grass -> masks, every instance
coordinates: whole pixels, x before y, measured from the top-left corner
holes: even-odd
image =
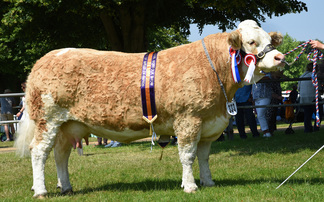
[[[250,133],[248,139],[242,141],[236,133],[234,140],[213,143],[210,158],[210,166],[216,187],[203,187],[199,186],[199,190],[194,194],[185,194],[180,187],[181,183],[182,168],[180,163],[176,146],[169,146],[164,150],[163,160],[159,160],[161,149],[156,145],[151,152],[149,142],[134,143],[117,148],[109,148],[88,146],[84,148],[84,156],[78,156],[76,151],[72,151],[69,163],[70,178],[74,191],[73,195],[62,196],[56,186],[56,172],[53,151],[47,161],[45,173],[47,189],[49,193],[47,200],[54,201],[69,201],[73,200],[80,201],[323,201],[324,195],[323,165],[324,151],[320,152],[280,188],[274,189],[324,144],[324,131],[308,134],[304,134],[302,130],[295,130],[295,134],[285,135],[283,131],[277,131],[274,137],[268,139],[262,138],[252,138]],[[33,193],[30,189],[32,185],[32,175],[31,160],[27,158],[19,159],[14,152],[8,152],[0,154],[0,168],[1,172],[0,191],[0,197],[2,201],[31,201]],[[199,184],[199,169],[197,159],[194,164],[194,174],[197,184]],[[0,147],[10,147],[13,143],[0,143]]]

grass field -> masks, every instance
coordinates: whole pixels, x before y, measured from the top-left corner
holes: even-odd
[[[60,194],[60,190],[56,188],[56,172],[53,151],[47,161],[45,173],[47,189],[49,193],[47,200],[54,201],[168,201],[324,201],[323,161],[324,157],[324,150],[320,152],[280,188],[276,190],[277,186],[324,144],[324,133],[322,127],[321,132],[305,134],[300,129],[291,135],[286,135],[281,131],[277,131],[273,138],[252,138],[250,133],[248,139],[241,141],[236,133],[234,140],[213,143],[210,158],[210,166],[216,187],[203,187],[199,186],[199,190],[193,194],[185,194],[180,187],[181,183],[182,168],[180,163],[176,146],[169,146],[164,150],[163,160],[159,160],[161,149],[155,145],[151,153],[150,142],[144,142],[134,143],[116,148],[109,148],[88,146],[84,148],[84,156],[78,156],[76,151],[72,151],[69,163],[70,178],[75,194],[64,196]],[[30,158],[21,159],[15,156],[15,152],[0,153],[0,168],[1,172],[0,191],[0,201],[31,201],[33,193],[30,189],[32,185],[32,171]],[[197,184],[199,184],[199,167],[196,159],[194,166],[194,174]],[[0,147],[12,146],[13,142],[8,143],[0,143]]]

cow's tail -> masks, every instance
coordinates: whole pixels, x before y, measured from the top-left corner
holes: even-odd
[[[35,122],[29,118],[27,111],[25,108],[23,116],[20,122],[19,123],[19,127],[16,133],[16,137],[14,146],[16,147],[16,154],[21,157],[30,155],[30,144],[34,136],[35,124]]]

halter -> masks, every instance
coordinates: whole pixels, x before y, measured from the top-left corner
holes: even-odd
[[[276,49],[272,44],[267,44],[269,45],[266,45],[264,49],[257,54],[253,56],[255,56],[257,61],[255,62],[257,63],[259,61],[269,52]],[[247,55],[254,55],[252,54],[248,54],[241,49],[240,52],[241,52],[243,57],[245,57]]]

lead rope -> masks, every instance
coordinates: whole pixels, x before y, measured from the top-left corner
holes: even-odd
[[[313,62],[312,80],[312,84],[314,85],[315,89],[315,94],[316,112],[316,126],[318,127],[320,126],[319,107],[319,100],[318,85],[316,69],[317,60],[321,60],[323,57],[323,53],[318,51],[318,49],[312,49],[307,56],[307,58],[308,60]],[[303,43],[298,46],[292,50],[284,54],[285,55],[287,55],[295,51],[301,47],[303,46],[303,48],[296,58],[295,58],[293,62],[289,63],[286,63],[290,66],[297,60],[298,60],[301,55],[305,50],[307,45],[312,41],[310,40],[308,41]],[[313,53],[313,57],[311,60],[311,56]]]
[[[218,81],[225,97],[226,101],[226,105],[227,111],[230,115],[235,116],[237,113],[237,108],[235,100],[234,100],[231,102],[229,102],[224,88],[223,83],[222,83],[216,70],[210,57],[205,44],[204,41],[204,37],[201,41],[207,58],[214,72],[216,73]]]

